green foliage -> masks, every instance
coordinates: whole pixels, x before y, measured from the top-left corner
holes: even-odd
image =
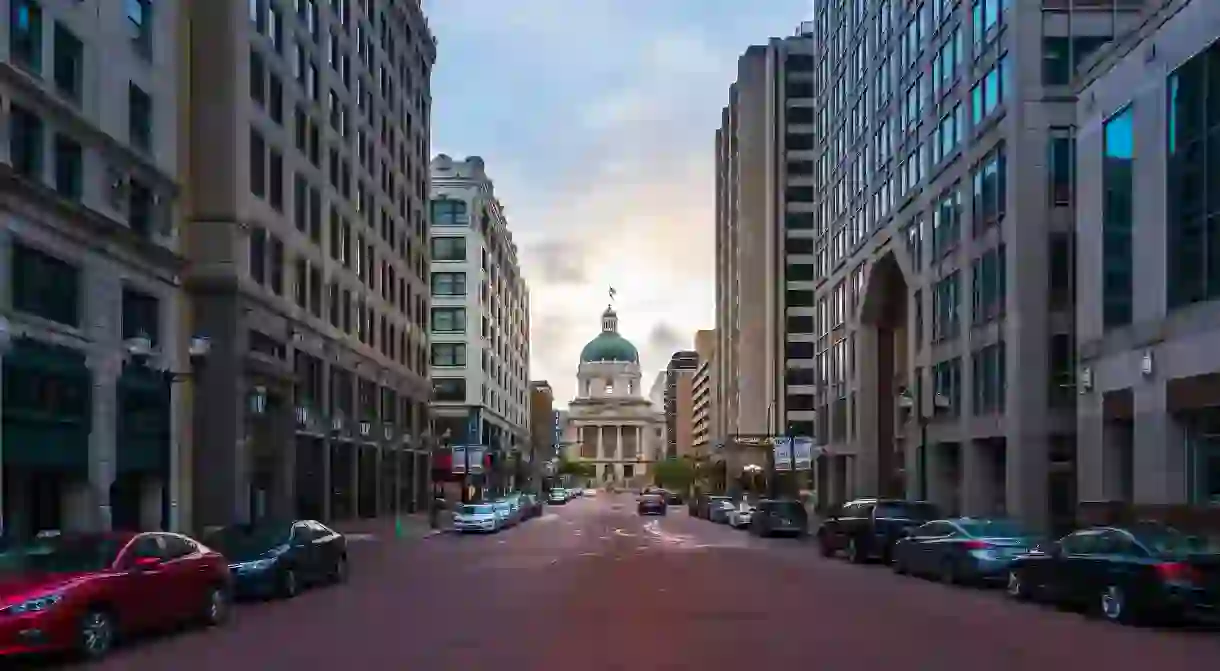
[[[573,461],[561,458],[557,468],[557,473],[564,475],[569,475],[582,478],[593,478],[596,474],[594,465],[585,462]]]
[[[653,478],[656,485],[668,489],[681,492],[688,491],[695,478],[695,470],[693,462],[687,459],[679,458],[671,458],[656,464],[653,469]]]

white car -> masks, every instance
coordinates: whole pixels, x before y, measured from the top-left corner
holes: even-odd
[[[510,501],[505,500],[501,500],[490,504],[493,508],[497,517],[498,517],[501,528],[512,526],[517,522],[516,514]]]
[[[583,491],[583,496],[587,496],[592,497],[597,496],[598,491],[592,488],[588,488]]]
[[[490,504],[467,504],[459,507],[453,518],[453,525],[455,530],[461,532],[470,532],[493,533],[499,531],[503,526],[501,519],[494,506]]]
[[[743,529],[749,527],[755,507],[748,504],[742,503],[728,512],[727,517],[728,524],[735,529]]]

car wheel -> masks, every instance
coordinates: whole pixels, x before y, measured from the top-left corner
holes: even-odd
[[[847,558],[849,562],[859,564],[864,563],[864,556],[859,547],[857,540],[854,538],[849,539],[847,550]]]
[[[1117,585],[1110,585],[1101,591],[1099,602],[1100,612],[1102,616],[1110,622],[1126,624],[1133,621],[1123,588]]]
[[[226,590],[216,585],[208,589],[206,594],[203,617],[204,624],[209,627],[222,625],[227,619],[229,614],[229,596]]]
[[[1030,589],[1019,572],[1015,570],[1010,570],[1008,574],[1006,585],[1006,593],[1012,598],[1020,600],[1028,600],[1032,597],[1032,593]]]
[[[101,659],[107,655],[113,647],[115,638],[115,622],[111,614],[106,609],[90,609],[80,620],[78,626],[78,649],[80,654],[84,659],[92,661]]]
[[[955,585],[960,581],[955,562],[950,558],[946,558],[941,564],[939,575],[941,582],[947,585]]]
[[[293,569],[284,569],[279,576],[279,593],[282,598],[291,599],[296,597],[299,593],[300,588],[297,576]]]
[[[332,582],[338,584],[344,583],[348,580],[349,568],[347,560],[345,556],[339,556],[336,560],[332,570]]]

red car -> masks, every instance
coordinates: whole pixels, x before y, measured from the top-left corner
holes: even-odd
[[[231,577],[227,562],[220,554],[183,535],[161,532],[135,533],[107,533],[62,535],[38,539],[30,544],[0,552],[0,658],[33,653],[70,652],[94,659],[106,655],[120,635],[170,627],[193,619],[209,626],[223,623],[229,612]]]

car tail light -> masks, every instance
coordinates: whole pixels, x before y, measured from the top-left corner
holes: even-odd
[[[1188,564],[1179,562],[1160,563],[1155,566],[1158,575],[1163,582],[1172,583],[1182,583],[1193,584],[1198,582],[1200,577],[1196,569]]]
[[[992,545],[986,542],[977,540],[969,540],[963,544],[966,550],[971,551],[975,551],[992,549]]]

